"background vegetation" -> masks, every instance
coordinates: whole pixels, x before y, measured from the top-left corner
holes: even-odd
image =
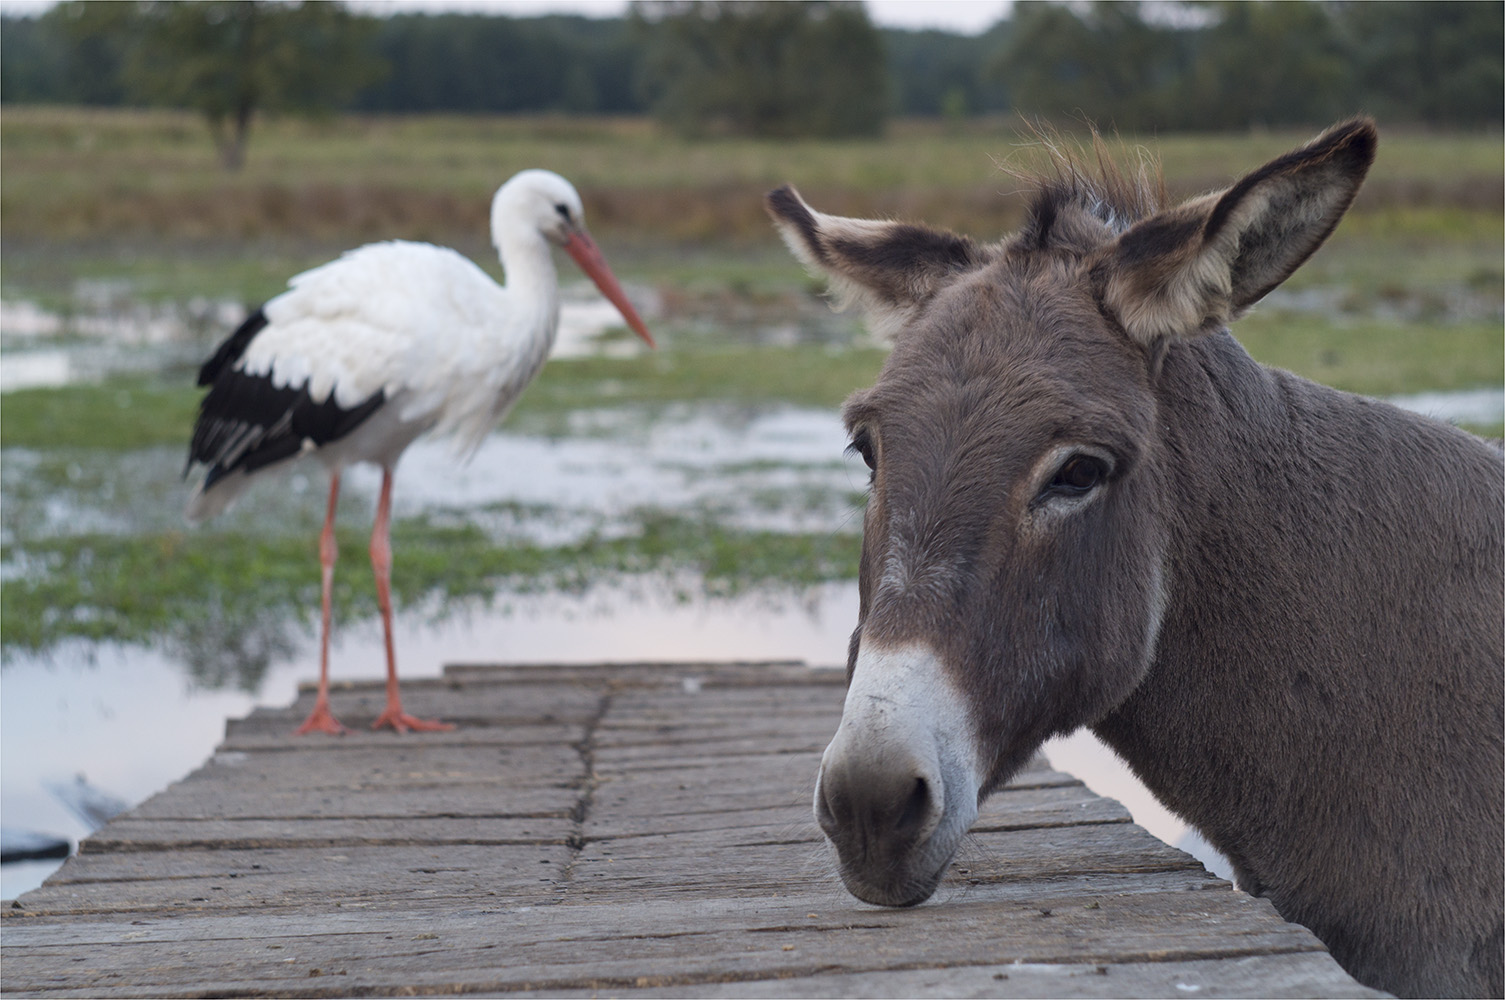
[[[1474,4],[1016,5],[1012,17],[979,36],[874,30],[859,6],[643,4],[622,20],[403,15],[377,20],[320,4],[324,78],[309,69],[296,91],[264,82],[287,42],[317,29],[301,6],[62,4],[41,17],[0,23],[0,296],[60,315],[60,332],[29,342],[5,330],[4,349],[100,349],[85,321],[171,315],[192,341],[128,374],[3,395],[3,648],[36,651],[64,639],[167,643],[202,682],[253,685],[270,658],[292,655],[285,630],[313,605],[312,540],[322,508],[308,496],[274,496],[272,515],[183,532],[176,472],[196,404],[191,364],[234,324],[225,316],[277,294],[291,274],[373,238],[424,239],[455,246],[501,278],[486,232],[489,195],[521,167],[555,168],[580,187],[591,226],[633,292],[650,302],[659,353],[552,361],[508,423],[512,431],[564,441],[605,407],[649,427],[683,421],[687,412],[741,413],[782,406],[833,410],[850,390],[871,381],[885,355],[851,319],[834,316],[773,235],[760,200],[771,186],[792,181],[823,211],[924,220],[992,240],[1017,225],[1025,197],[998,163],[1027,167],[1033,153],[1014,113],[1119,126],[1125,156],[1158,156],[1174,198],[1222,186],[1341,116],[1367,110],[1381,116],[1380,157],[1353,210],[1324,249],[1234,331],[1256,357],[1345,389],[1379,395],[1498,386],[1505,377],[1505,150],[1500,139],[1500,4]],[[606,574],[688,574],[703,594],[852,577],[862,498],[832,454],[837,487],[813,505],[838,512],[813,529],[790,490],[769,500],[785,529],[741,526],[718,506],[633,510],[608,528],[558,541],[498,536],[495,523],[547,519],[548,511],[446,510],[402,518],[398,587],[408,608],[531,589],[578,589]],[[251,101],[255,133],[236,170],[224,170],[238,95]],[[341,616],[375,610],[362,568],[340,577]],[[205,27],[251,33],[261,57],[238,64]],[[830,81],[830,48],[850,52],[865,103]],[[359,495],[348,500],[346,551],[359,553],[369,513]],[[132,61],[146,31],[182,58]],[[799,94],[846,93],[850,120]],[[764,470],[717,469],[740,492]],[[790,65],[803,74],[793,90],[741,82],[787,80]],[[221,143],[205,141],[218,114]]]
[[[1505,110],[1502,4],[1486,2],[1308,2],[1059,3],[1019,0],[1009,17],[978,36],[876,29],[859,3],[640,2],[622,19],[406,13],[384,19],[342,11],[337,4],[87,3],[61,3],[37,19],[7,17],[0,21],[0,99],[7,103],[196,107],[253,99],[269,111],[316,104],[333,111],[656,115],[688,135],[719,129],[743,134],[874,135],[888,115],[961,118],[1016,109],[1050,118],[1079,115],[1124,131],[1229,130],[1322,123],[1362,109],[1394,124],[1498,129]],[[286,69],[290,51],[304,53],[297,71]],[[278,72],[252,72],[255,61]]]

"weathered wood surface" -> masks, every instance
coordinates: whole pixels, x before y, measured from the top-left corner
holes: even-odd
[[[7,996],[399,995],[464,993],[575,996],[1376,996],[1344,975],[1315,938],[1132,824],[1123,808],[1039,761],[989,802],[936,898],[916,909],[890,910],[863,905],[845,893],[809,808],[819,756],[839,720],[843,674],[794,664],[451,667],[442,679],[407,686],[408,710],[459,722],[453,733],[292,738],[311,700],[230,723],[224,745],[204,766],[102,829],[43,886],[4,908],[0,986]],[[381,706],[380,686],[337,689],[333,708],[349,726],[368,724]]]

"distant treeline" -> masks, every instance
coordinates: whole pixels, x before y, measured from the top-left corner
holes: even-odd
[[[875,28],[858,4],[818,3],[767,5],[747,2],[637,4],[621,19],[443,14],[346,17],[365,57],[361,78],[326,102],[332,109],[371,112],[577,113],[627,115],[654,113],[690,132],[713,126],[758,134],[860,134],[880,128],[884,115],[959,117],[1013,111],[1049,118],[1084,118],[1127,131],[1317,125],[1362,110],[1394,122],[1495,129],[1505,117],[1505,6],[1498,2],[1243,2],[1058,4],[1020,0],[1008,18],[979,36]],[[154,5],[63,4],[38,18],[0,17],[0,102],[127,105],[172,102],[168,90],[137,87],[128,68],[139,40],[130,23]],[[810,115],[821,94],[844,86],[851,92],[828,104],[848,111]],[[79,7],[115,7],[109,17]]]

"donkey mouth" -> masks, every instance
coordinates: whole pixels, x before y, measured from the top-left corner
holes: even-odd
[[[921,904],[934,893],[968,823],[957,824],[957,817],[947,814],[940,776],[909,778],[908,794],[893,794],[880,806],[869,800],[865,810],[855,808],[842,783],[825,781],[829,774],[823,771],[816,791],[816,816],[838,856],[844,886],[858,899],[878,906],[903,907]],[[873,776],[868,775],[862,791],[873,791]]]
[[[946,867],[945,863],[929,875],[913,874],[896,881],[892,872],[887,872],[888,880],[881,882],[875,881],[844,866],[842,870],[843,885],[857,899],[874,905],[897,908],[917,906],[930,898],[938,887]]]

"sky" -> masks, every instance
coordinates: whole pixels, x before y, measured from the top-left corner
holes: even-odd
[[[867,0],[866,5],[871,19],[881,27],[913,29],[938,28],[965,34],[979,34],[998,21],[1010,8],[1012,0]],[[437,10],[490,12],[529,16],[547,13],[574,13],[599,17],[621,16],[627,10],[627,0],[350,0],[351,6],[375,12]],[[53,5],[54,0],[0,0],[0,12],[13,15],[38,13]]]

